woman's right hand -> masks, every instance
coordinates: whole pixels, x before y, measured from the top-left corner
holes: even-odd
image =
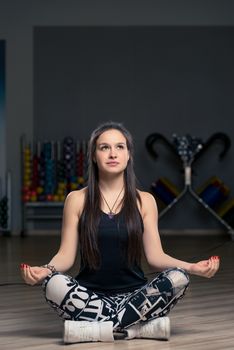
[[[20,265],[21,273],[22,277],[26,283],[26,284],[33,285],[34,285],[41,282],[42,281],[51,273],[50,269],[43,267],[34,266],[30,266],[26,264],[22,264]]]

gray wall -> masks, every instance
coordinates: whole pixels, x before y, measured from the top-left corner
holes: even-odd
[[[149,190],[151,182],[160,176],[168,176],[170,180],[181,186],[182,174],[180,173],[181,167],[166,155],[165,160],[160,157],[157,163],[148,156],[144,144],[145,138],[152,132],[162,133],[171,141],[173,132],[182,135],[188,133],[206,140],[215,132],[222,131],[232,136],[234,129],[232,118],[234,107],[233,93],[234,89],[234,45],[234,27],[176,27],[172,26],[160,27],[123,27],[72,27],[68,28],[56,27],[37,27],[34,32],[34,90],[35,94],[34,105],[34,136],[36,140],[51,139],[62,139],[66,134],[78,139],[88,138],[91,130],[100,122],[111,119],[123,122],[132,131],[136,145],[136,154],[135,161],[137,176],[144,190]],[[234,148],[222,163],[218,162],[217,151],[223,150],[216,145],[207,154],[196,166],[195,187],[213,175],[218,175],[234,189],[232,182],[233,173],[230,160],[234,157]],[[170,220],[166,216],[162,223],[163,227],[179,228],[210,227],[217,224],[187,198],[182,204],[183,214],[185,208],[191,207],[191,214],[183,217],[172,212]]]
[[[0,40],[0,165],[1,163],[0,170],[0,199],[5,193],[5,181],[6,163],[5,154],[6,156],[5,143],[6,143],[5,138],[5,128],[6,130],[5,123],[5,70],[5,42],[6,41]]]
[[[14,232],[18,232],[20,228],[20,154],[19,147],[20,137],[24,132],[29,140],[34,135],[33,99],[33,35],[34,27],[43,26],[150,26],[169,26],[226,26],[234,24],[233,9],[233,1],[164,1],[151,1],[147,0],[141,1],[115,1],[77,0],[73,1],[69,0],[65,2],[61,0],[55,1],[15,1],[0,1],[0,39],[7,40],[7,59],[6,78],[7,92],[6,111],[7,115],[6,126],[6,156],[7,162],[6,167],[12,171],[13,179],[13,226]],[[134,132],[137,143],[141,145],[138,152],[143,152],[142,140],[138,126],[135,133],[132,123],[127,122],[126,126]],[[147,160],[144,172],[161,175],[157,167],[151,160]],[[156,107],[151,107],[147,114],[149,118],[155,117]],[[210,133],[209,128],[199,128],[204,134],[198,133],[206,138]],[[169,136],[174,128],[171,120],[171,128],[160,129]],[[187,118],[186,109],[182,112],[177,114]],[[167,219],[167,225],[173,226],[173,221]],[[198,125],[192,129],[197,135]],[[145,111],[145,107],[141,105],[141,112]],[[228,170],[228,162],[223,167]],[[169,103],[167,98],[165,103],[167,107]],[[167,97],[172,98],[174,93]],[[141,178],[140,170],[137,170]],[[140,158],[145,155],[139,154]],[[200,216],[196,219],[200,220]]]

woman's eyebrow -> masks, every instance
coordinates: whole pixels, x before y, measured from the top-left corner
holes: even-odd
[[[100,142],[102,143],[97,143],[98,146],[105,145],[110,145],[106,142]]]
[[[110,144],[106,142],[102,142],[97,144],[100,146],[101,145],[110,145]],[[126,143],[124,142],[116,142],[115,145],[126,145]]]

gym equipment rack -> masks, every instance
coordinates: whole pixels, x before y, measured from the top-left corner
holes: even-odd
[[[27,223],[30,221],[40,220],[41,221],[43,220],[48,221],[46,220],[53,221],[61,221],[62,219],[62,211],[64,204],[63,202],[26,202],[22,204],[22,220],[21,235],[22,237],[26,235],[27,233]],[[38,211],[45,209],[47,213],[41,213]],[[57,210],[57,214],[53,212]]]
[[[187,193],[201,205],[223,225],[227,230],[233,241],[234,239],[234,229],[224,220],[200,197],[197,194],[193,189],[192,184],[192,168],[191,164],[185,162],[183,163],[184,173],[184,187],[181,193],[169,204],[159,213],[159,219],[163,216],[183,198]]]
[[[68,143],[67,148],[68,150],[64,157],[64,163],[62,157],[63,152],[60,142],[44,141],[46,142],[26,142],[26,138],[24,134],[21,138],[21,177],[22,181],[21,220],[21,237],[26,236],[28,229],[28,222],[41,221],[58,221],[61,228],[62,214],[66,195],[72,190],[83,187],[84,177],[86,170],[86,158],[85,160],[86,144],[84,141],[76,142],[71,138],[65,138]],[[43,187],[40,183],[41,176],[40,172],[44,173]],[[48,158],[44,158],[44,153],[49,153]],[[77,182],[72,182],[74,177]],[[48,167],[44,165],[47,161]]]
[[[154,148],[154,143],[159,140],[163,142],[172,152],[175,156],[181,160],[183,165],[184,179],[184,187],[180,194],[171,201],[165,208],[160,211],[159,215],[159,219],[163,216],[183,198],[187,194],[191,195],[193,199],[194,199],[212,215],[217,220],[226,228],[233,241],[234,239],[234,228],[232,227],[209,206],[194,190],[192,186],[192,163],[202,154],[209,148],[211,144],[218,139],[222,140],[224,149],[220,154],[220,159],[222,159],[229,149],[231,145],[231,141],[227,135],[222,133],[217,133],[211,136],[209,140],[204,144],[201,139],[193,137],[189,135],[179,137],[175,134],[173,134],[173,143],[169,142],[164,136],[160,134],[155,133],[149,135],[146,139],[146,147],[150,155],[156,160],[158,156]]]

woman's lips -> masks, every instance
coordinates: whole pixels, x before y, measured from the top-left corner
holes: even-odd
[[[119,164],[120,163],[114,161],[112,162],[107,162],[107,165],[114,166]]]

